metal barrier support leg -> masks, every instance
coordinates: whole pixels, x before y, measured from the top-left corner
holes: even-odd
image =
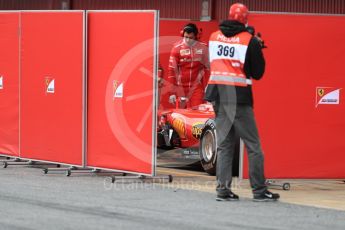
[[[126,175],[124,176],[113,176],[112,179],[112,183],[115,183],[115,181],[120,180],[140,180],[142,181],[149,180],[153,181],[158,180],[166,180],[170,183],[174,182],[173,181],[173,176],[171,175],[152,176],[138,175],[128,176]]]
[[[3,165],[3,168],[7,168],[9,166],[39,166],[52,165],[52,163],[47,163],[34,161],[28,160],[22,160],[17,158],[13,160],[11,160],[1,161]],[[60,167],[60,165],[58,164],[55,165],[58,167]]]
[[[290,183],[286,182],[279,183],[274,180],[266,180],[266,185],[270,187],[275,187],[282,188],[284,190],[290,190]]]

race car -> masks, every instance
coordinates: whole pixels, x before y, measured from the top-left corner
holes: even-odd
[[[196,107],[185,109],[180,109],[177,104],[175,109],[159,110],[158,113],[157,139],[158,148],[183,150],[178,154],[174,154],[172,158],[176,161],[178,157],[182,157],[185,162],[191,163],[200,162],[204,171],[214,176],[216,172],[217,150],[215,115],[212,104],[202,104]],[[240,137],[235,135],[236,142],[234,152],[232,171],[232,176],[240,176]],[[267,186],[274,187],[279,187],[285,190],[290,190],[290,184],[285,182],[281,183],[271,180],[266,181]]]
[[[215,113],[211,104],[203,104],[192,108],[182,109],[178,108],[178,104],[175,109],[162,110],[158,111],[158,115],[157,138],[158,148],[170,149],[177,148],[182,150],[180,156],[189,162],[200,162],[204,171],[214,176],[216,172],[216,147],[217,149],[216,136]],[[234,163],[238,157],[239,156],[235,156]],[[236,173],[236,167],[236,163],[234,170]]]

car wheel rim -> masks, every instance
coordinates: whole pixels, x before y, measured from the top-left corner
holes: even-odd
[[[202,151],[203,159],[207,162],[211,161],[214,154],[215,148],[215,143],[214,134],[209,130],[207,130],[204,135],[202,141]]]

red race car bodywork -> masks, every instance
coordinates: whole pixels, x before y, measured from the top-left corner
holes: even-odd
[[[189,159],[193,159],[196,161],[200,161],[205,171],[211,174],[215,174],[216,156],[216,133],[214,119],[215,115],[211,104],[201,104],[199,106],[187,109],[180,109],[178,108],[158,111],[157,142],[159,148],[180,148],[185,149],[184,153]]]
[[[160,111],[158,113],[158,122],[159,120],[158,128],[158,132],[163,130],[164,125],[168,125],[178,134],[179,140],[177,141],[171,140],[172,142],[170,143],[172,147],[182,147],[180,148],[196,147],[199,145],[199,141],[201,137],[202,131],[204,127],[207,120],[213,119],[215,115],[211,104],[203,104],[195,108],[189,109],[172,109]],[[169,143],[158,143],[164,146],[165,145],[169,146]]]

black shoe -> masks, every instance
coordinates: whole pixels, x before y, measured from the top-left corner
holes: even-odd
[[[276,193],[272,193],[269,191],[267,189],[264,193],[260,194],[254,194],[253,202],[254,201],[262,202],[269,201],[277,201],[280,197],[280,195]]]
[[[230,191],[228,194],[224,195],[220,195],[218,194],[216,198],[217,201],[237,201],[239,200],[239,196]]]

